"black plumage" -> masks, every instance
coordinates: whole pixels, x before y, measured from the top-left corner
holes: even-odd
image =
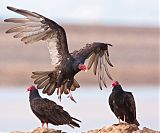
[[[119,124],[120,123],[120,119],[125,122],[132,124],[137,124],[135,125],[139,126],[139,124],[137,120],[136,119],[136,108],[134,98],[131,92],[127,92],[123,90],[121,86],[118,82],[119,81],[116,81],[112,83],[112,88],[113,86],[112,92],[109,97],[109,104],[112,111],[116,116],[119,120]]]
[[[85,71],[89,69],[93,66],[94,75],[96,75],[98,70],[98,80],[100,88],[102,89],[102,83],[106,88],[106,79],[107,75],[112,81],[112,78],[108,70],[108,65],[113,67],[109,59],[109,55],[108,46],[113,46],[107,43],[95,42],[90,44],[86,44],[86,46],[79,50],[74,51],[71,53],[69,53],[67,39],[65,31],[63,27],[59,25],[55,22],[37,13],[21,9],[17,9],[13,7],[6,7],[10,10],[25,16],[27,18],[10,18],[3,21],[7,22],[22,23],[23,25],[9,29],[6,33],[13,33],[18,32],[18,34],[14,35],[14,38],[20,38],[26,44],[31,44],[38,41],[42,40],[47,42],[49,51],[53,66],[53,71],[41,71],[33,72],[32,78],[34,79],[34,83],[36,84],[38,89],[43,89],[43,93],[47,93],[49,95],[53,94],[57,87],[57,93],[60,99],[63,93],[68,94],[69,92],[70,99],[74,100],[71,95],[70,91],[74,91],[75,89],[80,87],[79,83],[73,78],[79,71],[83,70]],[[86,59],[90,58],[88,65],[88,69],[84,64]]]
[[[29,97],[30,105],[32,111],[40,120],[42,124],[42,128],[45,123],[46,123],[48,128],[48,123],[50,123],[57,126],[66,124],[74,128],[75,127],[80,127],[78,123],[77,123],[74,121],[80,122],[82,122],[81,121],[75,118],[70,116],[69,113],[64,110],[62,106],[58,105],[53,101],[50,100],[46,98],[42,98],[39,94],[38,90],[34,87],[36,86],[32,86],[28,88],[27,91],[30,91]]]

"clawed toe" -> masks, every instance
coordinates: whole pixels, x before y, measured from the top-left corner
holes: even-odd
[[[68,98],[70,98],[73,102],[77,103],[73,97],[70,90],[68,88],[69,94]]]

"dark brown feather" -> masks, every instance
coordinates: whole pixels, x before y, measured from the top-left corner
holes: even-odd
[[[9,22],[20,23],[24,23],[31,22],[31,20],[27,18],[8,18],[10,19],[5,19],[4,22]]]
[[[21,9],[17,9],[13,7],[7,6],[7,10],[8,9],[15,12],[25,16],[27,17],[30,16],[38,18],[40,18],[40,15],[36,13],[25,10]]]
[[[90,69],[96,57],[96,55],[94,51],[90,58],[88,64],[88,69]]]
[[[38,78],[34,81],[34,84],[39,84],[43,82],[44,81],[49,78],[47,75],[46,76],[42,76]]]
[[[47,95],[52,95],[54,92],[56,88],[56,87],[55,83],[54,83],[50,84],[50,85],[47,90]]]
[[[97,67],[98,63],[99,53],[97,53],[95,59],[94,63],[93,70],[94,75],[96,75]]]
[[[73,81],[73,85],[77,88],[80,88],[80,86],[78,82],[74,79]]]
[[[113,66],[109,58],[109,54],[107,50],[105,56],[105,57],[108,63],[112,68]]]
[[[41,83],[40,82],[37,86],[38,89],[42,89],[43,88],[49,84],[49,78],[47,79]]]
[[[98,76],[98,79],[100,87],[101,89],[101,85],[103,81],[104,86],[107,87],[106,82],[106,78],[104,77],[108,76],[108,78],[112,80],[111,74],[110,76],[107,66],[107,64],[108,64],[113,67],[113,66],[109,59],[108,47],[113,45],[104,43],[96,42],[95,42],[91,44],[85,44],[87,45],[78,51],[75,50],[72,54],[72,56],[76,58],[77,59],[83,60],[81,59],[85,60],[84,61],[89,58],[90,58],[88,64],[88,68],[89,70],[92,66],[93,64],[93,72],[95,76],[97,72],[97,68],[99,72]],[[101,62],[100,65],[99,64],[98,66],[99,62]],[[105,70],[105,75],[104,73]],[[103,58],[105,59],[102,59]],[[104,64],[106,65],[103,65]]]
[[[50,88],[51,83],[49,83],[49,84],[45,86],[42,92],[42,93],[46,94],[44,93],[47,93],[49,86]]]

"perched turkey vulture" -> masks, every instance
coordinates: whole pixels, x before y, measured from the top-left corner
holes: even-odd
[[[21,9],[17,9],[13,7],[6,7],[10,10],[25,16],[27,18],[10,18],[3,21],[7,22],[20,23],[23,25],[9,29],[6,33],[11,33],[18,32],[13,38],[20,38],[26,44],[31,44],[38,41],[42,40],[47,42],[50,55],[52,61],[51,62],[53,66],[53,71],[43,71],[31,72],[34,74],[30,77],[34,79],[34,83],[36,84],[38,89],[43,89],[43,93],[47,93],[48,95],[52,95],[57,87],[57,95],[61,98],[61,93],[69,94],[69,97],[74,101],[73,96],[72,98],[71,92],[80,87],[79,83],[73,78],[79,71],[83,70],[85,71],[89,69],[93,66],[94,75],[98,74],[98,80],[100,88],[102,89],[102,83],[106,88],[106,76],[108,76],[112,81],[112,77],[109,73],[107,65],[109,64],[112,68],[113,66],[109,59],[109,55],[108,46],[112,46],[111,44],[96,42],[90,44],[86,44],[82,49],[73,51],[72,53],[69,53],[66,34],[64,28],[59,25],[55,22],[37,13]],[[87,68],[84,64],[85,60],[90,58]]]
[[[32,86],[28,88],[27,91],[30,91],[29,97],[30,105],[31,109],[35,115],[39,118],[42,124],[42,128],[46,122],[47,126],[48,129],[48,123],[50,123],[54,125],[62,125],[66,124],[74,128],[75,127],[81,127],[75,121],[81,122],[81,121],[77,119],[70,116],[69,113],[64,110],[62,106],[58,105],[53,101],[50,100],[46,98],[42,98],[39,94],[38,90],[34,87],[36,86]]]
[[[139,126],[139,124],[137,120],[136,119],[136,108],[134,98],[131,92],[127,92],[123,90],[121,86],[118,82],[119,81],[116,81],[112,83],[112,87],[113,87],[111,95],[109,97],[109,104],[112,111],[116,116],[119,120],[119,125],[120,123],[120,119],[125,122],[132,124],[137,124],[135,125]]]

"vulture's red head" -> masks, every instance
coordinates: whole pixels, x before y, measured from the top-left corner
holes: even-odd
[[[32,85],[33,86],[28,87],[26,91],[31,91],[36,89],[36,87]]]
[[[112,87],[116,87],[116,86],[120,85],[118,81],[114,81],[113,83],[112,81]]]
[[[78,67],[79,69],[84,71],[87,72],[88,70],[88,68],[83,64],[79,64]]]

